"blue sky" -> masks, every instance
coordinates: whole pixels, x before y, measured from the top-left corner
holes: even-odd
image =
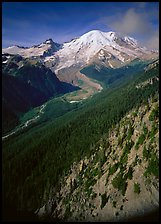
[[[142,43],[156,49],[158,48],[159,36],[159,2],[153,2],[141,3],[137,2],[2,2],[2,47],[7,47],[13,45],[31,46],[42,42],[51,37],[55,42],[62,43],[66,41],[69,41],[73,38],[77,37],[91,30],[96,29],[104,31],[115,31],[124,35],[128,35],[138,39]]]

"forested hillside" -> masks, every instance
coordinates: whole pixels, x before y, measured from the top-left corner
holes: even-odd
[[[59,80],[56,76],[50,69],[46,68],[43,64],[39,62],[39,59],[25,59],[18,55],[13,55],[4,54],[2,57],[2,119],[2,132],[3,134],[13,129],[19,122],[20,115],[21,115],[28,110],[41,105],[52,97],[55,97],[62,94],[74,91],[79,89],[79,88],[67,83],[61,82]]]
[[[99,65],[93,63],[93,64],[82,69],[81,72],[87,76],[94,79],[99,81],[103,86],[107,87],[111,86],[118,85],[122,80],[127,81],[133,78],[133,76],[138,74],[138,73],[143,71],[144,67],[150,62],[141,60],[137,59],[134,59],[129,65],[125,65],[120,68],[115,68],[115,69],[104,67],[106,66],[101,65],[97,64]]]
[[[41,217],[49,212],[51,213],[52,218],[57,218],[70,221],[112,221],[125,220],[131,217],[137,217],[157,208],[159,205],[159,131],[159,102],[158,93],[145,102],[133,109],[115,125],[110,129],[108,135],[104,135],[95,145],[94,152],[91,156],[85,157],[77,163],[73,163],[69,170],[68,175],[63,178],[60,185],[60,189],[56,196],[58,196],[53,198],[51,193],[49,201],[42,207],[38,213]],[[52,209],[52,204],[56,205],[56,209]]]
[[[151,99],[157,102],[157,97],[159,90],[159,80],[154,78],[152,82],[148,81],[147,84],[140,88],[135,87],[139,84],[158,76],[159,72],[159,65],[156,66],[140,74],[128,83],[123,85],[118,88],[113,88],[105,90],[90,100],[81,108],[72,111],[59,118],[47,123],[43,126],[34,127],[23,133],[11,137],[3,142],[3,148],[2,152],[3,160],[2,168],[3,174],[3,209],[7,210],[6,217],[14,214],[13,209],[20,211],[28,211],[33,212],[42,207],[48,200],[50,196],[54,197],[61,187],[60,182],[63,176],[67,175],[71,166],[74,162],[78,162],[86,156],[88,158],[94,154],[96,150],[98,142],[103,136],[108,134],[109,130],[113,127],[130,111],[134,108],[138,108],[147,103]],[[154,119],[157,119],[158,112],[154,112]],[[122,157],[118,165],[125,162]],[[90,182],[88,188],[94,183]],[[156,130],[154,126],[154,132],[156,135]],[[123,145],[128,142],[123,141]],[[117,189],[118,185],[114,183]],[[153,159],[149,160],[153,163]]]

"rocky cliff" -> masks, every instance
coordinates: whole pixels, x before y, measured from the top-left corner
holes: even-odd
[[[95,147],[94,154],[87,158],[82,159],[79,163],[73,163],[67,176],[63,177],[61,182],[59,191],[56,193],[56,197],[50,199],[37,213],[41,217],[49,213],[52,218],[57,218],[61,220],[74,221],[119,221],[128,219],[132,217],[143,215],[158,208],[159,206],[159,105],[158,94],[148,99],[148,102],[144,102],[141,106],[130,111],[125,117],[121,119],[119,123],[110,130],[108,135],[102,137]]]

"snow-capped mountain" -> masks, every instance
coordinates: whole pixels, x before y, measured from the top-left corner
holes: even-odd
[[[61,48],[61,44],[55,43],[54,43],[52,39],[49,39],[44,42],[38,45],[35,45],[31,47],[25,47],[17,46],[13,46],[3,49],[2,48],[2,53],[17,54],[18,54],[26,58],[33,57],[44,57],[52,54]]]
[[[69,67],[74,64],[78,64],[83,65],[92,63],[94,61],[98,62],[99,61],[104,63],[104,65],[111,67],[118,67],[122,64],[127,63],[136,58],[147,59],[153,57],[154,55],[152,52],[140,47],[139,46],[136,40],[130,37],[121,37],[114,32],[102,32],[98,30],[93,30],[70,42],[63,45],[62,49],[61,49],[55,53],[55,56],[59,57],[59,63],[57,66],[58,70],[62,68]],[[51,58],[50,57],[45,59],[47,60]]]
[[[21,106],[26,99],[30,102],[29,97],[35,96],[33,105],[40,102],[39,99],[43,101],[58,94],[80,89],[79,95],[73,95],[72,98],[74,102],[81,99],[83,100],[93,95],[94,93],[99,92],[103,89],[102,83],[106,86],[112,85],[114,83],[120,82],[120,79],[139,71],[141,71],[147,62],[143,61],[143,62],[139,59],[149,60],[158,58],[159,53],[155,51],[150,51],[143,47],[140,47],[138,43],[133,37],[121,36],[114,32],[102,32],[98,30],[94,30],[63,44],[55,43],[52,39],[48,39],[41,44],[30,47],[13,46],[3,49],[2,50],[2,62],[3,86],[7,92],[3,94],[10,98],[6,98],[7,105],[10,105],[10,102],[15,102],[15,107]],[[24,94],[24,98],[19,96],[21,92]],[[13,111],[10,109],[5,109],[8,111]],[[25,92],[28,94],[26,98]],[[25,89],[24,93],[22,89]]]
[[[137,40],[131,37],[123,37],[114,32],[104,32],[97,30],[93,30],[81,36],[61,45],[53,42],[52,39],[47,40],[41,44],[30,48],[25,48],[17,46],[13,46],[2,50],[3,53],[15,54],[19,54],[24,57],[41,57],[45,64],[50,67],[56,72],[64,68],[70,67],[74,65],[78,65],[81,67],[90,64],[94,62],[98,63],[102,63],[104,66],[113,68],[118,67],[130,62],[136,58],[143,59],[150,59],[158,57],[158,53],[146,49],[139,46]]]

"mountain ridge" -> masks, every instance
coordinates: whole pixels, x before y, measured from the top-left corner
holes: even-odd
[[[113,134],[117,133],[121,130],[120,138],[117,142],[121,148],[117,154],[118,147],[114,140],[115,147],[111,151],[112,158],[115,149],[115,155],[121,156],[117,164],[113,167],[114,163],[109,164],[113,166],[107,167],[107,172],[115,172],[108,178],[111,184],[118,173],[127,177],[126,168],[127,153],[129,158],[135,159],[129,152],[129,147],[132,148],[131,152],[138,154],[143,141],[153,145],[152,154],[148,154],[145,149],[144,156],[150,155],[146,174],[153,172],[158,175],[157,166],[158,160],[155,161],[157,148],[155,145],[156,140],[154,135],[158,133],[158,107],[153,109],[150,102],[150,110],[148,109],[149,97],[152,99],[152,104],[158,102],[158,79],[151,83],[148,83],[141,88],[137,88],[138,83],[142,85],[145,81],[158,75],[159,70],[158,65],[140,74],[128,84],[124,84],[121,88],[106,89],[91,99],[82,104],[79,110],[71,111],[59,117],[55,120],[50,120],[47,122],[31,128],[27,131],[14,135],[9,139],[5,139],[3,143],[3,173],[3,206],[6,211],[6,220],[10,215],[10,210],[8,210],[9,205],[17,211],[32,211],[33,213],[41,210],[47,218],[51,215],[58,215],[53,213],[56,208],[60,215],[65,212],[64,220],[68,220],[68,217],[74,218],[69,212],[76,213],[77,221],[80,219],[79,214],[76,210],[81,209],[80,203],[88,207],[86,214],[95,215],[95,211],[89,212],[93,209],[88,206],[88,200],[84,201],[85,198],[81,196],[81,193],[76,194],[78,188],[81,189],[84,185],[81,178],[76,179],[76,185],[71,182],[72,190],[72,195],[65,195],[63,203],[65,206],[65,210],[61,210],[59,204],[63,199],[59,193],[63,185],[60,185],[60,178],[67,175],[70,170],[71,165],[75,162],[80,165],[79,167],[87,177],[91,177],[84,181],[86,189],[84,193],[90,196],[93,185],[93,180],[98,176],[99,170],[94,169],[85,170],[79,161],[94,154],[100,146],[97,142],[102,138],[107,136],[108,130],[113,130],[113,127],[134,108],[136,108],[131,117],[127,117],[129,124],[124,120],[120,129]],[[114,196],[107,202],[108,195],[100,189],[101,195],[97,194],[97,204],[95,205],[99,210],[101,215],[103,210],[105,212],[109,205],[114,207],[113,209],[115,218],[119,218],[121,213],[125,211],[126,205],[126,200],[124,204],[117,203]],[[135,145],[131,146],[130,138],[134,141],[131,137],[131,127],[134,118],[136,130],[135,133],[140,130],[138,138]],[[142,185],[137,185],[141,183],[139,178],[136,185],[132,183],[132,188],[134,196],[140,196],[137,192],[142,191]],[[146,124],[147,129],[142,126],[141,119],[144,121],[145,109],[150,115],[150,119]],[[101,151],[96,159],[96,163],[104,164],[104,162],[108,162],[108,156],[105,161]],[[73,201],[75,194],[81,198],[81,202],[78,197],[79,208],[74,208],[75,204]],[[123,183],[116,192],[118,196],[122,193],[122,187],[126,186],[126,181],[123,177]],[[137,109],[145,103],[144,110]],[[118,168],[122,168],[124,172],[120,173]],[[116,178],[114,185],[118,188]],[[153,126],[148,127],[150,121]],[[138,167],[139,162],[138,158],[136,162]],[[142,136],[144,131],[147,136]],[[155,163],[155,169],[151,167]],[[129,177],[131,171],[127,171]],[[125,127],[125,131],[121,129]],[[55,203],[55,199],[59,200]],[[114,137],[112,132],[111,137]]]
[[[79,89],[79,88],[67,83],[61,82],[53,72],[48,68],[37,60],[33,59],[24,58],[18,55],[6,55],[2,54],[2,93],[3,99],[2,103],[3,113],[3,118],[4,118],[7,113],[6,119],[4,119],[2,123],[3,125],[3,132],[8,131],[15,126],[18,122],[20,114],[24,113],[33,107],[38,106],[50,99],[49,98],[58,96],[58,95],[67,93]]]
[[[123,67],[129,64],[137,59],[143,61],[150,61],[158,58],[158,53],[139,46],[137,40],[131,37],[126,36],[122,36],[115,32],[103,32],[99,30],[93,30],[86,33],[79,37],[75,38],[70,41],[63,44],[57,44],[50,38],[46,40],[42,43],[38,45],[35,45],[30,48],[23,48],[13,47],[2,49],[2,53],[18,54],[25,58],[33,58],[37,60],[48,68],[53,72],[54,72],[59,80],[73,84],[82,88],[86,88],[90,83],[80,75],[80,70],[85,67],[95,64],[102,67],[102,66],[108,69],[115,69]],[[90,90],[93,85],[96,85],[96,81],[92,80],[93,84],[89,86]],[[85,86],[80,85],[79,79],[85,84]]]
[[[144,215],[156,208],[159,204],[159,186],[158,182],[159,172],[158,168],[159,142],[158,143],[159,134],[157,130],[158,122],[158,115],[152,119],[151,117],[154,110],[158,111],[158,100],[155,101],[150,97],[147,104],[143,104],[138,108],[133,108],[126,116],[121,119],[119,123],[110,130],[108,136],[101,138],[93,154],[88,158],[86,157],[78,162],[74,162],[71,166],[68,174],[62,180],[60,189],[58,195],[59,199],[55,208],[50,216],[55,217],[69,221],[123,221],[129,218]],[[46,211],[44,206],[38,210],[38,214],[41,218],[45,214],[50,211],[52,201],[49,200],[46,206]],[[152,143],[151,136],[147,141],[148,132],[154,138]],[[152,129],[155,125],[156,129],[154,134]],[[141,140],[141,136],[145,136],[143,140]],[[153,183],[149,186],[148,181]],[[150,161],[154,160],[152,165]],[[139,116],[135,116],[138,112]],[[151,147],[151,151],[147,148]]]
[[[142,58],[150,57],[154,56],[155,58],[157,53],[146,49],[139,46],[137,40],[131,37],[125,36],[124,37],[115,32],[109,31],[111,32],[103,32],[99,30],[93,30],[86,33],[79,37],[75,38],[68,42],[61,44],[56,43],[50,38],[38,45],[35,45],[29,48],[22,48],[15,46],[10,47],[2,49],[2,52],[5,53],[19,54],[24,57],[41,57],[45,61],[54,61],[53,55],[55,59],[59,59],[58,66],[56,66],[56,69],[60,69],[65,67],[69,67],[74,64],[78,64],[79,63],[84,65],[90,63],[98,52],[102,49],[102,56],[104,56],[103,51],[108,52],[108,56],[104,57],[106,60],[111,58],[112,55],[117,58],[120,62],[119,61],[119,66],[126,61],[127,62],[132,60],[137,57]],[[114,66],[110,66],[111,63],[107,65],[110,67]]]

